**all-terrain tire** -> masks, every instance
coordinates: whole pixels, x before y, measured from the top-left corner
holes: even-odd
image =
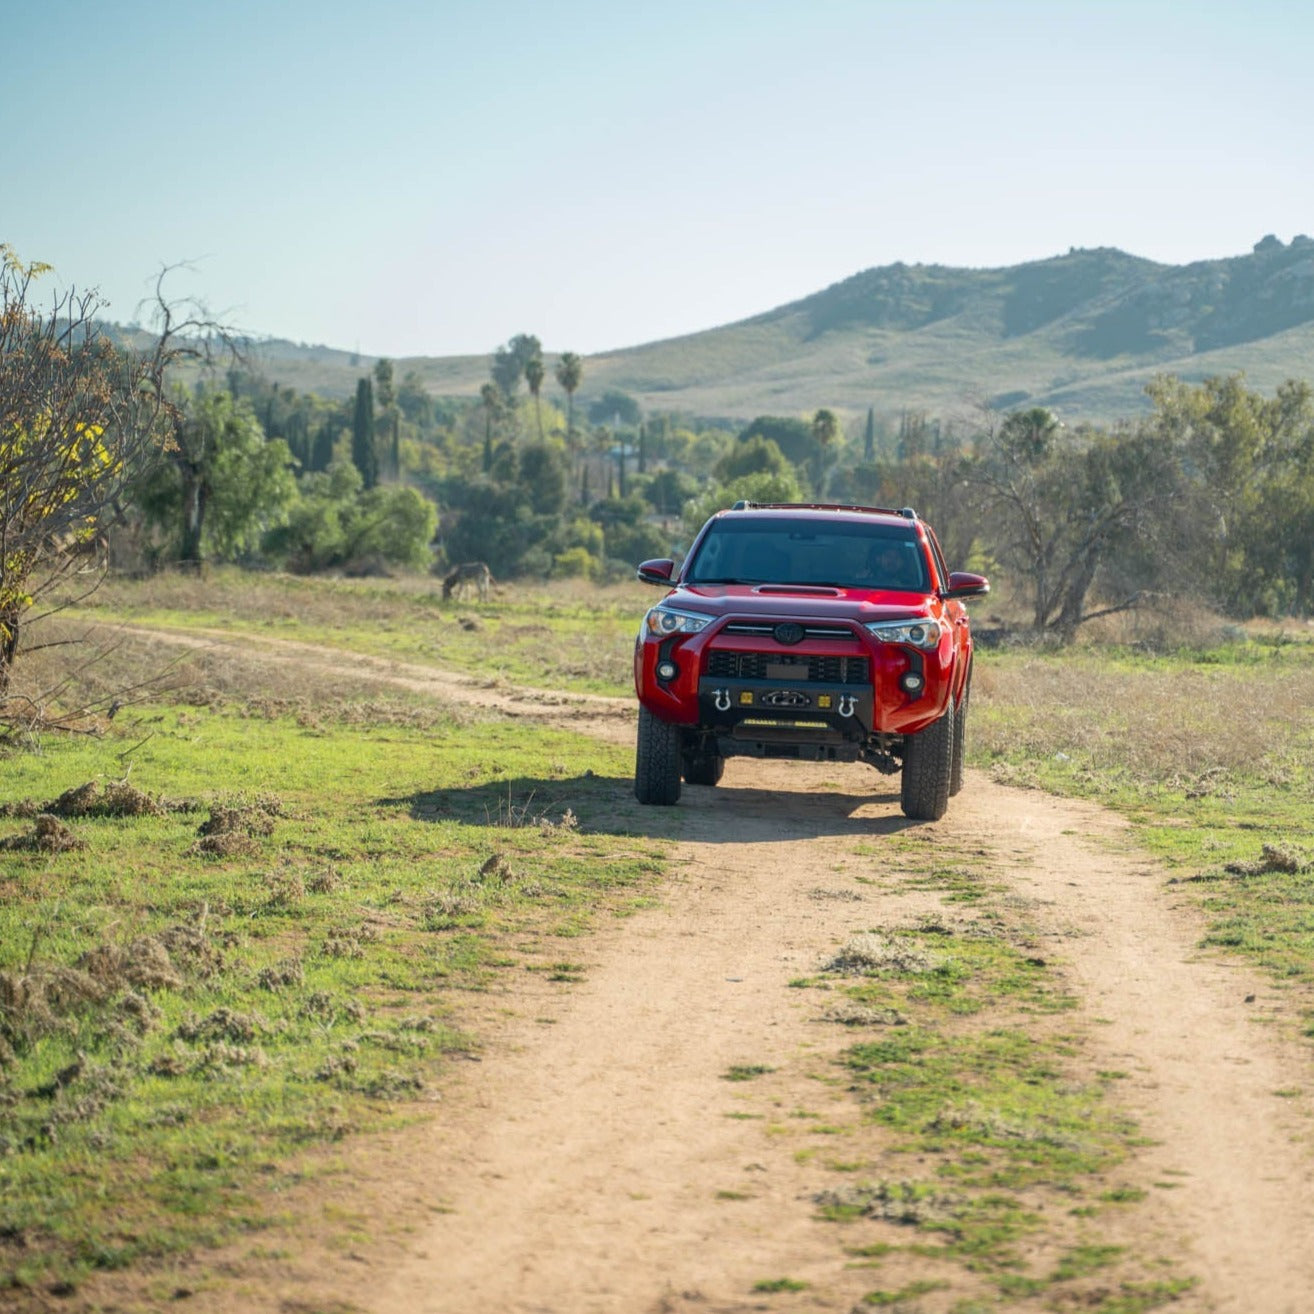
[[[966,730],[970,688],[970,684],[965,685],[954,714],[952,761],[949,789],[950,798],[956,795],[962,790],[964,780],[964,766],[966,739]]]
[[[681,731],[680,726],[663,721],[641,705],[639,710],[634,791],[636,797],[641,804],[672,805],[679,800],[681,789]]]
[[[947,810],[953,767],[955,712],[951,707],[936,721],[916,735],[908,736],[904,741],[901,798],[902,811],[909,819],[934,821],[940,819]]]
[[[685,781],[690,784],[706,786],[715,786],[720,780],[723,774],[726,759],[717,753],[700,753],[685,755],[683,773]]]

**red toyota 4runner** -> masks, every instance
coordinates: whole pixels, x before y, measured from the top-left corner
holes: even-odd
[[[638,569],[639,579],[671,589],[645,616],[635,648],[635,684],[640,703],[634,792],[642,804],[675,804],[684,781],[707,786],[719,782],[726,757],[736,755],[828,761],[866,761],[887,775],[902,770],[902,809],[909,818],[937,820],[962,782],[964,737],[972,666],[972,643],[964,598],[988,593],[988,581],[981,575],[948,571],[934,533],[913,511],[846,506],[741,504],[713,516],[699,532],[678,574],[673,560],[647,560]]]

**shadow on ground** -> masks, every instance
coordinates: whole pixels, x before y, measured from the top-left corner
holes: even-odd
[[[826,789],[739,787],[728,780],[718,787],[684,785],[680,802],[673,807],[641,806],[634,797],[631,779],[590,774],[564,778],[521,777],[379,799],[379,806],[408,808],[412,819],[430,822],[456,820],[465,824],[515,828],[558,825],[569,810],[582,833],[636,835],[717,843],[762,843],[796,841],[821,836],[893,834],[925,823],[910,821],[898,812],[898,796],[881,777],[873,776],[871,793],[836,786]]]

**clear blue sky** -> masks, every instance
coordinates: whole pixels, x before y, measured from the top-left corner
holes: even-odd
[[[896,261],[994,267],[1102,244],[1174,264],[1245,252],[1264,234],[1314,233],[1314,8],[1296,0],[1136,0],[674,0],[641,6],[622,0],[377,0],[262,0],[18,0],[0,27],[0,241],[55,266],[61,282],[99,286],[113,318],[129,320],[162,264],[191,261],[170,283],[253,332],[395,356],[486,352],[519,331],[537,333],[548,350],[602,351],[728,323],[810,293],[863,269]]]

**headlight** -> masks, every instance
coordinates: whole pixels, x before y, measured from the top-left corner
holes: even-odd
[[[675,608],[659,605],[649,610],[645,617],[644,628],[649,635],[666,636],[677,634],[694,634],[699,632],[711,623],[712,617],[699,613],[682,611]]]
[[[871,622],[864,627],[879,641],[897,644],[905,644],[928,650],[937,647],[942,631],[940,623],[932,619],[910,619],[906,620]]]

